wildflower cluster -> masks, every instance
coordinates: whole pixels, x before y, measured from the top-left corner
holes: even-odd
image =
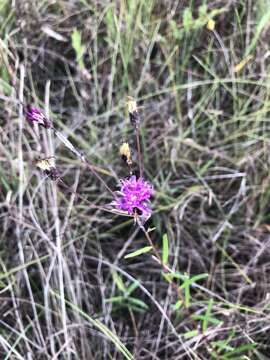
[[[120,153],[130,168],[130,177],[126,179],[120,179],[120,185],[121,187],[117,194],[116,200],[112,203],[117,209],[128,213],[129,215],[134,216],[135,221],[142,224],[151,217],[150,199],[154,192],[153,186],[151,184],[144,180],[142,172],[142,159],[140,151],[139,131],[140,119],[136,102],[133,98],[129,97],[127,103],[130,122],[135,129],[136,134],[138,157],[140,172],[139,178],[132,174],[131,165],[132,165],[131,152],[128,143],[124,143],[120,148]]]
[[[113,203],[117,209],[127,212],[130,215],[135,215],[140,217],[144,222],[149,219],[151,215],[150,202],[150,198],[153,194],[154,190],[152,185],[147,182],[142,178],[137,179],[134,175],[127,179],[121,180],[121,188],[118,194],[117,198]]]
[[[50,120],[36,107],[28,107],[24,114],[31,125],[35,123],[47,129],[52,129],[57,137],[63,144],[83,161],[92,172],[105,186],[115,198],[111,204],[114,208],[134,217],[135,222],[139,224],[144,224],[151,216],[150,199],[154,192],[153,187],[151,184],[144,180],[142,172],[142,159],[140,149],[139,132],[140,119],[136,102],[133,98],[128,98],[128,109],[130,121],[136,130],[136,134],[138,157],[140,172],[140,176],[136,177],[133,173],[132,167],[133,163],[130,148],[127,142],[123,143],[120,148],[120,154],[129,168],[129,177],[125,179],[120,179],[120,191],[112,192],[94,168],[85,157],[78,151],[74,147],[67,138],[62,135],[59,131],[55,130]],[[37,167],[44,171],[52,180],[56,180],[60,179],[59,173],[55,166],[54,159],[50,158],[36,161]]]

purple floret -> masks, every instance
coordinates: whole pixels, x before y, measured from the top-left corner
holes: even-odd
[[[113,204],[117,209],[127,212],[129,215],[133,215],[137,214],[143,221],[143,222],[150,218],[151,214],[150,203],[150,198],[153,194],[154,190],[152,185],[147,182],[142,178],[135,179],[137,178],[135,176],[131,176],[131,177],[127,179],[121,180],[121,188],[116,200]]]
[[[47,129],[50,128],[51,128],[52,124],[51,123],[41,111],[37,108],[33,107],[29,107],[26,112],[26,116],[28,120],[31,124],[36,123],[42,126]]]

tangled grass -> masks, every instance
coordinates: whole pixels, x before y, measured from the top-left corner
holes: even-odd
[[[269,51],[268,47],[270,12],[269,0],[160,1],[148,0],[86,1],[15,1],[1,0],[0,5],[1,29],[0,140],[0,359],[147,359],[270,360],[269,327],[270,260],[269,176]],[[119,157],[119,146],[126,141],[136,150],[136,138],[125,109],[126,96],[136,97],[142,119],[141,132],[145,178],[154,185],[153,214],[145,226],[157,252],[152,253],[144,232],[129,219],[104,211],[102,207],[112,202],[112,196],[86,165],[47,129],[32,127],[26,122],[22,104],[30,104],[42,109],[58,130],[92,162],[95,171],[111,189],[116,189],[120,178],[127,177],[127,169]],[[36,159],[53,157],[63,183],[51,180],[36,167]],[[135,165],[137,153],[132,149]]]

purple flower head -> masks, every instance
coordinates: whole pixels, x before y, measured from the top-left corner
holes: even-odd
[[[154,190],[152,185],[146,181],[141,177],[137,179],[136,176],[132,176],[127,179],[121,180],[121,188],[116,199],[112,204],[118,209],[126,212],[130,215],[136,215],[144,222],[151,217],[150,198],[153,194]]]
[[[36,123],[42,126],[47,129],[51,128],[52,126],[52,125],[51,121],[47,119],[45,115],[37,108],[33,107],[29,107],[26,112],[26,116],[28,120],[31,124]]]

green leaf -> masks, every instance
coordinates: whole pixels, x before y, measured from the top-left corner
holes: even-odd
[[[178,26],[175,20],[172,20],[169,22],[172,33],[173,38],[177,40],[180,40],[182,38],[182,34],[184,33]]]
[[[207,16],[207,6],[208,5],[204,4],[200,6],[199,7],[199,12],[198,10],[199,14],[200,19],[201,18]]]
[[[181,301],[183,300],[179,300],[174,304],[173,309],[174,311],[179,310],[183,302]]]
[[[121,277],[116,273],[118,272],[113,271],[112,273],[113,279],[116,284],[117,287],[121,292],[126,293],[126,288]]]
[[[187,275],[183,283],[179,288],[182,289],[184,289],[185,299],[185,304],[186,308],[188,308],[190,304],[190,286],[195,282],[204,278],[208,277],[208,274],[204,273],[205,274],[200,274],[196,275],[191,278],[190,279]]]
[[[207,319],[207,326],[209,322],[210,323],[211,323],[215,325],[219,325],[223,322],[222,321],[210,316],[208,316]],[[205,315],[192,315],[192,319],[196,320],[205,321],[206,317]]]
[[[12,86],[10,84],[10,79],[9,74],[6,68],[7,67],[2,67],[1,72],[1,85],[2,89],[5,94],[5,95],[10,96],[10,95],[12,91]]]
[[[152,246],[147,246],[145,247],[144,247],[133,252],[128,254],[124,257],[125,259],[130,258],[132,258],[148,252],[152,249]]]
[[[190,278],[187,275],[181,274],[177,272],[174,272],[170,273],[163,273],[163,275],[169,283],[172,279],[175,279],[173,278],[179,279],[183,281],[185,281]]]
[[[147,310],[148,309],[148,305],[146,304],[142,301],[136,298],[130,297],[128,298],[127,299],[127,300],[129,304],[134,305]]]
[[[106,13],[105,18],[107,33],[106,41],[112,46],[114,46],[114,44],[113,42],[117,35],[116,32],[117,30],[115,24],[115,10],[114,6],[109,6]]]
[[[85,50],[85,48],[82,43],[81,37],[81,33],[76,29],[74,29],[71,36],[72,42],[72,46],[75,51],[76,55],[76,60],[81,70],[85,68],[84,62],[83,61],[83,57]]]
[[[167,234],[164,234],[163,237],[163,243],[162,260],[163,264],[167,265],[168,264],[169,250],[168,238]]]
[[[185,300],[185,304],[186,308],[189,308],[190,304],[190,288],[189,283],[186,282],[186,286],[184,288]]]
[[[225,358],[229,360],[233,359],[230,357],[243,352],[246,352],[247,350],[251,350],[255,348],[258,345],[255,343],[250,343],[248,344],[244,344],[238,347],[231,351],[226,353]]]
[[[134,281],[130,286],[129,285],[126,291],[127,296],[129,296],[137,287],[138,289],[139,283],[138,281]]]
[[[183,14],[183,25],[185,30],[187,31],[191,30],[193,23],[193,18],[192,13],[190,8],[185,8]]]
[[[187,339],[194,337],[198,335],[198,330],[193,330],[189,331],[184,334],[184,338]]]
[[[265,8],[265,10],[262,14],[261,12],[261,17],[257,25],[256,29],[255,34],[250,44],[247,48],[245,53],[245,57],[251,53],[254,49],[255,48],[261,34],[264,29],[269,26],[270,16],[270,8],[269,3]]]
[[[170,283],[172,282],[173,277],[169,275],[172,275],[164,272],[162,272],[162,275],[167,282]]]
[[[185,280],[183,284],[179,287],[181,288],[185,288],[188,284],[188,286],[192,285],[192,283],[193,283],[206,278],[208,277],[208,274],[206,273],[202,273],[204,274],[199,274],[187,279],[188,280]]]
[[[204,333],[207,329],[209,320],[210,317],[213,304],[213,300],[212,297],[209,301],[207,309],[203,320],[202,326],[202,330]]]

